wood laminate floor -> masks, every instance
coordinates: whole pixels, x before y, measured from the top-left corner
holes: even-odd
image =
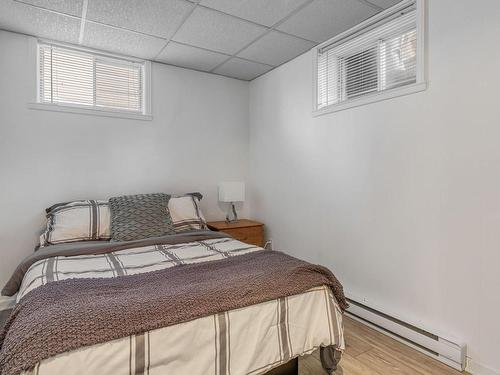
[[[411,375],[468,375],[455,370],[415,350],[352,319],[344,317],[346,349],[339,367],[335,374],[340,375],[392,375],[396,374]],[[299,375],[325,375],[319,359],[319,351],[299,359]]]

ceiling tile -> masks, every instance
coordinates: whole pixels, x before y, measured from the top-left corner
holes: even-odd
[[[272,31],[261,38],[252,44],[240,53],[237,55],[240,57],[270,65],[276,66],[286,62],[308,50],[316,44],[289,35],[274,31]]]
[[[172,39],[175,41],[219,52],[230,54],[234,54],[261,34],[266,31],[266,28],[202,7],[197,7],[192,14],[182,26]]]
[[[152,59],[158,54],[165,44],[165,40],[158,38],[137,33],[121,29],[110,27],[92,22],[86,22],[84,32],[83,45],[102,50],[147,59]]]
[[[377,13],[377,10],[361,2],[350,0],[316,0],[277,27],[279,30],[318,42],[322,42],[352,27],[373,15]]]
[[[259,76],[272,69],[273,67],[266,65],[252,62],[244,60],[237,58],[233,58],[221,66],[214,70],[214,74],[215,73],[227,76],[244,80],[251,80]]]
[[[202,0],[200,4],[214,9],[261,24],[270,27],[285,17],[297,8],[308,1],[308,0],[230,0]]]
[[[386,9],[400,2],[402,0],[368,0],[369,2],[382,8]]]
[[[87,14],[87,19],[148,34],[166,38],[170,38],[184,20],[195,5],[185,0],[89,0]]]
[[[83,0],[15,0],[23,3],[30,4],[35,6],[44,8],[67,14],[76,16],[80,17],[82,13]]]
[[[38,8],[9,0],[0,0],[0,29],[12,31],[49,39],[72,43],[77,43],[79,35],[81,21],[77,18],[63,15]]]
[[[215,52],[181,44],[171,41],[156,59],[158,61],[174,65],[198,70],[207,71],[211,70],[221,63],[226,60],[230,56]]]

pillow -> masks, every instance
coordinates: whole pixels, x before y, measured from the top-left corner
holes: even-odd
[[[111,216],[111,237],[113,241],[128,241],[153,237],[158,237],[175,233],[168,209],[169,195],[161,193],[146,194],[122,196],[110,198],[109,201]]]
[[[80,200],[64,203],[60,203],[52,206],[46,209],[47,217],[47,226],[45,231],[40,237],[40,247],[60,243],[95,240],[110,240],[110,215],[108,203],[106,201],[88,200]]]
[[[182,232],[186,231],[207,229],[206,221],[199,206],[199,203],[202,198],[201,193],[192,193],[181,196],[175,196],[170,198],[168,205],[174,228],[176,232]]]

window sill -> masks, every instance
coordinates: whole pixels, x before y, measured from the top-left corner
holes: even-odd
[[[313,111],[313,116],[315,117],[330,113],[337,112],[357,107],[390,99],[415,93],[427,90],[427,82],[422,83],[417,83],[403,87],[397,88],[368,95],[342,103],[332,105],[319,109]]]
[[[140,120],[145,121],[152,121],[152,115],[141,114],[137,113],[131,113],[116,111],[105,110],[76,107],[62,105],[42,103],[28,103],[28,108],[37,110],[52,111],[78,114],[98,116],[119,118]]]

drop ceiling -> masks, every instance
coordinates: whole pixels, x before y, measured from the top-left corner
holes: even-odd
[[[244,80],[251,80],[307,51],[314,46],[344,31],[386,8],[396,4],[398,0],[190,0],[0,0],[0,29],[31,35],[41,38],[70,43],[192,69],[209,72]]]

